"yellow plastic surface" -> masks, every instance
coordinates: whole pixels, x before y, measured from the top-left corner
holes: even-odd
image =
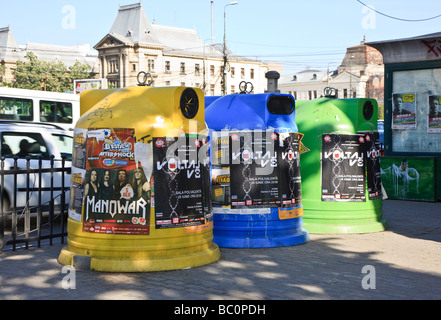
[[[129,235],[88,233],[83,231],[83,223],[69,218],[68,225],[68,245],[61,252],[58,259],[60,264],[81,267],[85,266],[91,270],[111,272],[140,272],[174,270],[201,266],[214,262],[220,258],[220,252],[218,246],[212,242],[213,236],[213,230],[212,223],[207,223],[203,226],[162,229],[155,229],[155,207],[150,209],[150,228],[149,235]],[[204,96],[201,90],[195,88],[200,102],[197,115],[191,120],[184,117],[180,109],[180,98],[186,87],[153,88],[141,87],[130,87],[118,90],[90,90],[83,93],[81,99],[81,109],[84,113],[75,126],[82,129],[99,128],[134,128],[136,137],[178,137],[184,134],[202,133],[206,134]]]

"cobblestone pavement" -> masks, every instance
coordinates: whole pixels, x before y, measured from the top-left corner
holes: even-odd
[[[141,299],[158,300],[206,300],[283,300],[287,299],[318,300],[362,299],[366,300],[441,299],[441,203],[430,203],[390,200],[386,200],[383,207],[384,217],[388,223],[388,231],[367,234],[325,235],[310,234],[310,242],[299,246],[265,249],[221,249],[221,260],[202,267],[183,270],[145,273],[105,273],[75,270],[75,289],[63,289],[63,278],[67,275],[56,261],[63,245],[57,244],[36,249],[22,250],[0,254],[0,300],[78,300],[102,300],[106,299],[131,300]],[[362,284],[368,285],[372,289],[364,289]]]

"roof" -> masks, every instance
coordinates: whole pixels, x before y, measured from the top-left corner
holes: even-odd
[[[155,44],[159,42],[152,31],[152,26],[143,9],[141,3],[123,6],[120,6],[117,16],[109,32],[110,35],[113,35],[127,44],[133,44],[142,43],[144,44],[151,43]]]
[[[6,61],[13,60],[11,61],[16,61],[19,57],[19,47],[14,37],[13,36],[9,26],[5,28],[0,28],[0,60]]]
[[[220,58],[223,56],[223,44],[217,44],[207,45],[197,34],[196,30],[192,29],[159,25],[154,23],[150,23],[142,6],[142,2],[138,3],[119,7],[117,16],[109,32],[94,48],[98,48],[105,43],[108,37],[112,37],[123,44],[128,45],[132,45],[136,44],[143,45],[153,45],[162,47],[164,54],[170,54],[194,56],[202,56]],[[226,50],[230,60],[251,61],[255,60],[234,55],[231,51]]]
[[[77,61],[88,64],[95,69],[98,65],[98,54],[96,50],[91,49],[89,44],[74,46],[64,46],[35,43],[28,43],[25,45],[18,45],[12,34],[10,27],[0,28],[0,61],[12,61],[23,60],[27,52],[33,52],[40,60],[47,61],[51,61],[55,59],[59,60],[69,67],[74,65]]]
[[[379,44],[383,44],[395,42],[413,41],[416,40],[424,40],[432,38],[440,38],[441,36],[441,32],[436,32],[438,33],[432,33],[430,34],[413,37],[405,38],[390,40],[378,41],[374,42],[370,42],[366,43],[366,45],[373,46]]]
[[[414,37],[366,43],[366,44],[375,48],[381,52],[383,56],[383,60],[385,64],[397,63],[418,62],[438,60],[441,59],[441,32],[429,34]]]
[[[302,83],[319,82],[326,80],[326,76],[327,72],[325,71],[307,69],[294,74],[290,74],[282,75],[279,81],[279,84]]]
[[[55,59],[59,60],[69,67],[74,65],[77,61],[81,63],[90,65],[92,67],[97,67],[98,63],[98,55],[96,51],[91,49],[89,44],[80,45],[76,46],[63,46],[46,44],[32,43],[28,43],[26,46],[26,52],[33,52],[40,60],[47,61],[51,61]]]

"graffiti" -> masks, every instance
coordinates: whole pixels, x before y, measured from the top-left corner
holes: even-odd
[[[419,172],[413,168],[409,168],[407,162],[403,161],[400,166],[393,164],[392,166],[385,169],[381,169],[381,174],[392,175],[393,183],[393,187],[394,195],[399,197],[402,199],[406,199],[407,194],[409,191],[409,187],[411,183],[416,183],[416,189],[417,195],[419,192]]]
[[[441,56],[441,40],[437,39],[438,40],[427,41],[429,40],[422,40],[422,42],[428,49],[427,54],[433,53],[436,57],[440,58]]]

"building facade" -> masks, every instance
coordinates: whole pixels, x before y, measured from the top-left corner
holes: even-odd
[[[295,74],[287,75],[282,76],[279,82],[279,88],[282,93],[289,93],[299,100],[312,100],[322,96],[326,87],[331,87],[336,89],[337,98],[372,98],[377,100],[380,106],[384,104],[384,67],[381,53],[369,46],[363,41],[360,45],[348,48],[343,60],[337,70],[324,72],[319,70],[312,70],[308,69]]]
[[[93,50],[88,44],[73,46],[63,46],[34,43],[28,43],[25,45],[19,45],[16,41],[9,26],[4,28],[0,28],[0,65],[2,68],[0,75],[2,81],[10,83],[13,83],[15,78],[13,72],[16,66],[17,60],[25,60],[26,53],[31,52],[35,54],[39,60],[46,61],[51,61],[56,60],[60,61],[68,67],[73,66],[77,61],[84,64],[88,64],[91,68],[91,72],[97,74],[99,69],[97,51]]]
[[[93,47],[99,52],[100,70],[99,77],[107,79],[109,87],[115,88],[138,85],[137,76],[141,71],[150,73],[154,80],[154,86],[183,86],[198,87],[204,90],[206,95],[221,95],[223,91],[224,54],[222,44],[207,44],[197,35],[196,30],[158,25],[150,22],[145,13],[141,3],[119,7],[117,16],[108,34]],[[265,74],[268,70],[268,65],[259,61],[237,56],[227,50],[228,63],[226,70],[226,94],[239,92],[239,86],[242,81],[253,83],[255,93],[265,92],[266,84]]]

